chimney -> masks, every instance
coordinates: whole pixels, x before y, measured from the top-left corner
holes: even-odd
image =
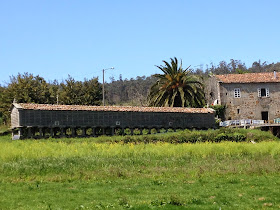
[[[277,79],[277,75],[275,69],[274,72],[274,79]]]

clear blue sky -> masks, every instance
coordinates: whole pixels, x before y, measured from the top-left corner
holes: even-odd
[[[117,80],[120,74],[125,78],[154,74],[160,72],[154,65],[161,65],[163,61],[175,56],[183,60],[184,67],[191,66],[205,65],[211,63],[218,64],[221,60],[229,61],[231,58],[241,60],[248,66],[257,60],[272,62],[278,62],[280,50],[280,0],[234,0],[230,1],[220,0],[91,0],[0,0],[0,85],[9,82],[9,76],[27,72],[44,77],[47,81],[56,79],[61,82],[69,74],[77,80],[95,77],[102,79],[102,68],[115,67],[115,69],[106,72],[106,80],[113,75]]]

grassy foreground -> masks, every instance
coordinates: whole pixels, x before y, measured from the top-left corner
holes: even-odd
[[[10,141],[8,136],[0,137],[0,209],[105,209],[109,208],[121,209],[125,208],[140,209],[183,209],[187,208],[194,209],[280,209],[280,143],[275,141],[267,142],[261,142],[256,144],[248,143],[223,142],[219,143],[173,144],[167,143],[145,144],[97,143],[88,139],[75,141],[63,140],[37,140]]]

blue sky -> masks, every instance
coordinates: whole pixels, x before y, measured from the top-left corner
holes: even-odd
[[[0,0],[0,85],[9,82],[9,76],[27,72],[44,77],[47,81],[56,79],[60,81],[67,78],[68,74],[79,80],[86,78],[98,77],[102,80],[102,69],[112,67],[116,69],[106,71],[106,80],[113,75],[117,80],[120,74],[125,78],[154,74],[160,72],[154,65],[161,65],[163,61],[175,56],[183,61],[184,67],[191,66],[195,68],[200,65],[206,66],[212,62],[216,64],[223,60],[237,59],[243,61],[248,66],[257,60],[266,61],[270,63],[279,61],[280,39],[280,0],[234,0],[230,1],[222,0],[167,0],[72,0]]]

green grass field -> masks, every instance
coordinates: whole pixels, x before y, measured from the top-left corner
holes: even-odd
[[[261,142],[254,144],[247,142],[237,143],[233,142],[184,144],[173,144],[161,142],[153,144],[109,143],[113,140],[95,139],[64,139],[11,141],[9,136],[1,136],[0,141],[0,209],[122,209],[126,208],[137,209],[264,209],[280,209],[280,142],[274,140]]]

